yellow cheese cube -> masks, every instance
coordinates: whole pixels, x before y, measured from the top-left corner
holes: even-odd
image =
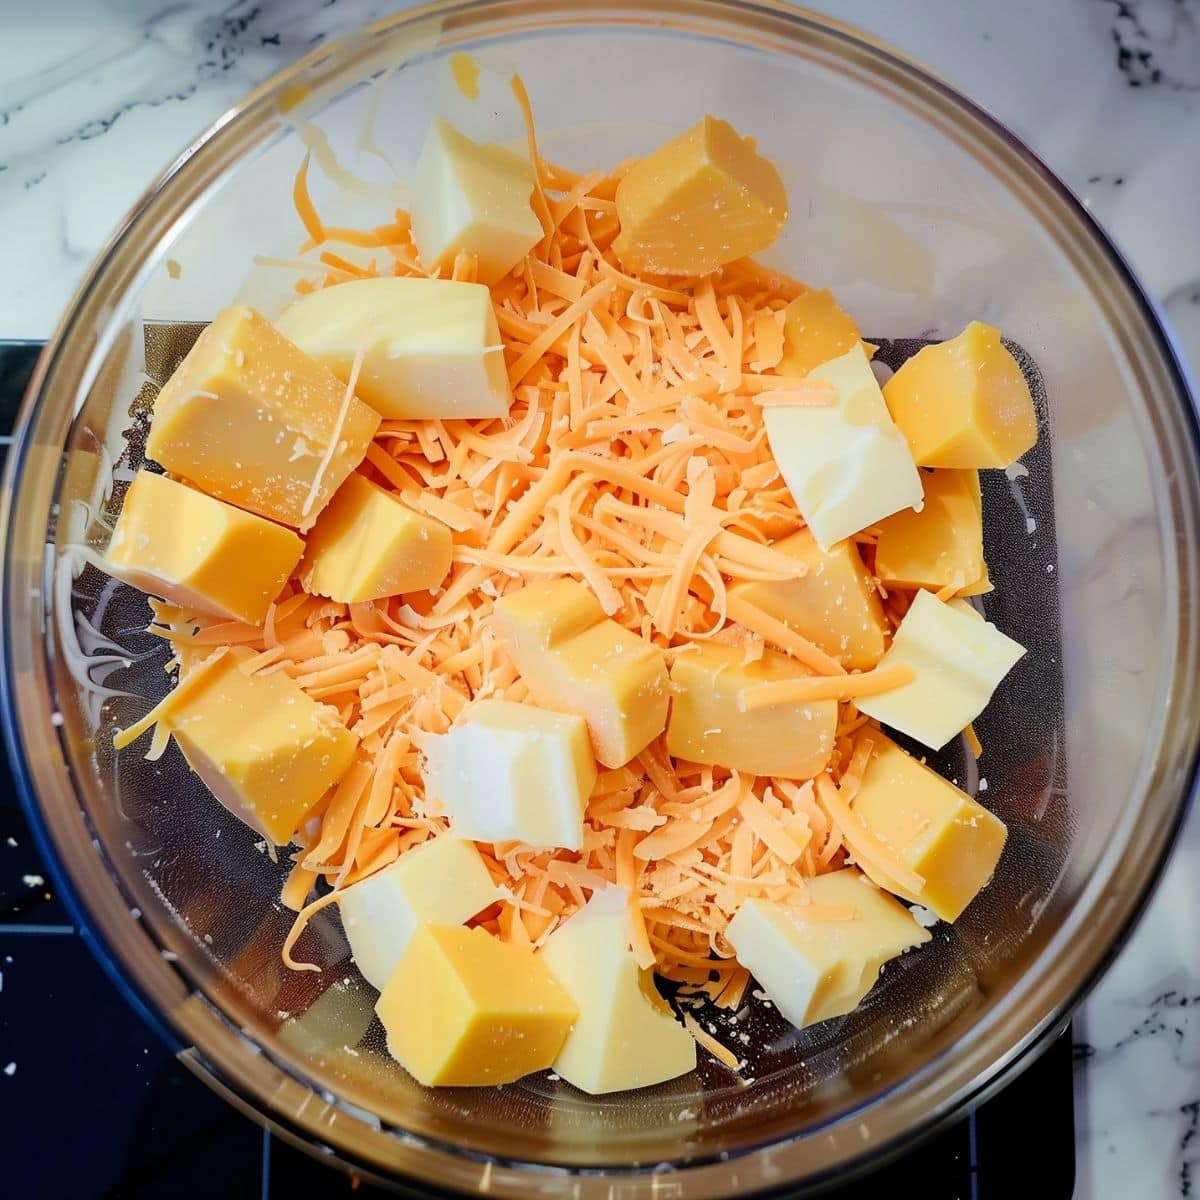
[[[512,1082],[532,1072],[551,1067],[579,1010],[542,961],[527,947],[499,941],[482,929],[426,924],[417,930],[375,1006],[386,1031],[388,1050],[410,1074],[425,1086],[489,1086]]]
[[[948,781],[885,738],[878,737],[852,807],[870,832],[925,880],[919,892],[908,892],[889,881],[886,886],[905,898],[925,906],[945,921],[954,921],[991,878],[1006,841],[1007,831],[1002,821]]]
[[[685,1074],[696,1067],[696,1043],[657,993],[651,970],[640,970],[629,947],[628,891],[614,887],[596,894],[550,936],[539,955],[578,1008],[579,1014],[552,1068],[569,1083],[592,1095],[649,1086]]]
[[[828,289],[806,291],[786,305],[784,312],[784,354],[775,370],[779,375],[802,376],[815,367],[845,354],[861,342],[861,335],[853,320],[840,308]]]
[[[808,677],[813,673],[785,655],[767,650],[760,660],[746,664],[740,648],[709,642],[698,643],[676,655],[669,671],[673,695],[665,742],[670,755],[690,761],[722,766],[753,774],[802,779],[812,778],[824,768],[833,752],[838,703],[829,701],[778,704],[748,712],[738,710],[738,693],[758,683]]]
[[[300,559],[305,544],[293,531],[236,508],[159,474],[139,470],[128,490],[105,557],[105,569],[116,578],[187,609],[259,625]]]
[[[427,800],[440,805],[458,835],[484,842],[521,841],[533,846],[582,850],[584,807],[598,777],[584,718],[574,714],[551,712],[533,706],[492,699],[474,703],[462,722],[443,735],[426,736],[422,744],[426,759],[424,776]]]
[[[541,706],[582,716],[587,723],[595,757],[608,768],[623,766],[663,730],[669,697],[669,684],[664,656],[656,647],[604,616],[597,601],[582,584],[565,579],[546,584],[533,584],[496,602],[493,623],[535,701]]]
[[[621,231],[612,245],[626,270],[659,274],[704,275],[727,263],[765,249],[776,239],[787,218],[787,195],[776,167],[756,152],[752,139],[740,137],[729,123],[707,115],[694,126],[634,165],[617,186],[616,204]]]
[[[797,577],[789,580],[740,583],[732,587],[729,594],[739,596],[803,635],[849,669],[867,669],[875,665],[885,650],[885,628],[881,602],[854,542],[845,539],[823,552],[810,530],[802,530],[773,544],[772,549],[797,560]]]
[[[499,894],[477,848],[472,843],[444,833],[407,852],[388,867],[340,892],[338,902],[343,925],[356,963],[367,982],[381,990],[389,980],[419,925],[427,923],[450,925],[464,923],[497,900]]]
[[[852,1011],[873,987],[883,963],[908,949],[929,941],[930,936],[901,904],[872,884],[856,868],[847,868],[812,878],[809,884],[810,904],[822,909],[849,909],[853,914],[849,920],[830,920],[827,913],[807,920],[805,906],[786,906],[763,899],[745,900],[729,925],[726,934],[740,964],[749,970],[785,1018],[799,1029]]]
[[[894,420],[903,432],[918,465],[953,468],[1002,468],[1012,464],[1037,442],[1037,420],[1030,392],[1017,362],[1002,344],[999,330],[974,321],[956,338],[924,348],[901,366],[884,387],[884,395]]]
[[[990,589],[983,552],[982,504],[978,471],[942,469],[922,472],[925,501],[921,511],[903,510],[880,522],[874,572],[887,587],[940,589],[948,585],[975,594]]]
[[[299,575],[305,591],[344,603],[357,603],[435,587],[443,581],[450,568],[453,549],[451,531],[439,521],[412,510],[399,499],[355,472],[347,479],[321,515],[309,535]]]
[[[1025,648],[982,619],[961,601],[949,606],[927,591],[918,591],[879,666],[884,667],[899,663],[911,667],[915,676],[911,682],[877,695],[859,697],[857,707],[863,713],[914,738],[932,749],[939,749],[982,712],[998,684],[1024,654]]]
[[[224,309],[203,333],[155,399],[153,421],[146,447],[147,456],[211,495],[289,526],[307,528],[364,455],[379,424],[380,416],[353,396],[344,407],[345,386],[324,366],[307,357],[256,312],[242,305]]]
[[[413,178],[412,233],[423,266],[448,273],[459,251],[476,255],[478,281],[490,285],[506,275],[541,239],[544,231],[531,206],[535,175],[528,157],[498,146],[476,143],[442,119],[436,117],[421,152]]]
[[[498,325],[488,289],[483,284],[414,277],[391,277],[356,280],[314,291],[289,307],[278,320],[277,328],[313,359],[328,366],[341,381],[348,381],[357,353],[364,351],[355,392],[385,418],[482,418],[507,416],[512,401]]]

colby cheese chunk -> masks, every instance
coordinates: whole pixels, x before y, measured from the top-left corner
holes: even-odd
[[[488,289],[480,283],[410,277],[353,280],[315,291],[293,303],[277,321],[278,329],[315,360],[328,366],[340,380],[347,381],[360,348],[364,351],[355,392],[386,419],[435,419],[504,417],[512,401],[497,321]]]
[[[787,906],[755,897],[741,904],[726,933],[740,963],[756,978],[783,1016],[799,1029],[852,1011],[873,987],[883,963],[908,949],[931,940],[929,935],[903,906],[869,881],[856,868],[846,868],[808,880],[810,905],[846,911],[850,919],[832,920],[823,915],[807,919],[804,905]]]
[[[787,304],[784,310],[784,353],[775,370],[781,375],[804,375],[815,367],[845,354],[861,342],[859,330],[851,318],[839,307],[829,289],[807,290]]]
[[[833,387],[833,403],[826,406],[772,405],[762,411],[772,454],[797,506],[823,550],[902,509],[918,506],[922,500],[922,483],[904,438],[891,419],[861,343],[839,357],[812,369],[807,378],[827,382]]]
[[[444,833],[407,852],[389,866],[340,892],[338,902],[343,924],[356,963],[367,982],[381,991],[387,983],[421,923],[460,925],[493,903],[499,896],[478,850],[472,843]]]
[[[251,308],[232,305],[215,318],[156,397],[152,424],[146,447],[147,456],[209,494],[283,524],[306,529],[365,454],[381,418],[353,395],[347,399],[345,385],[325,366],[313,361]]]
[[[484,842],[521,841],[536,847],[582,850],[584,807],[598,777],[583,717],[491,698],[472,704],[463,721],[444,734],[424,738],[426,798],[442,807],[457,835]]]
[[[946,604],[927,591],[918,591],[879,666],[906,665],[915,673],[911,682],[876,695],[858,697],[858,710],[934,749],[939,749],[983,711],[998,684],[1025,653],[1024,648],[983,619],[962,600]]]
[[[481,928],[426,924],[419,927],[377,1000],[376,1011],[386,1031],[388,1051],[425,1086],[487,1086],[508,1083],[552,1065],[580,1011],[532,948],[498,940]]]
[[[133,477],[104,560],[105,569],[116,578],[187,609],[259,626],[300,559],[305,544],[292,530],[241,510],[162,475],[143,470]]]
[[[623,888],[612,887],[593,895],[587,904],[556,929],[538,954],[580,1011],[552,1067],[566,1081],[593,1095],[653,1085],[686,1073],[696,1068],[696,1043],[657,993],[651,971],[639,969],[629,946],[629,892]]]

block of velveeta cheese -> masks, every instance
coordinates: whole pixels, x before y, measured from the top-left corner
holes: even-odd
[[[1002,343],[999,329],[973,321],[957,337],[924,348],[902,365],[884,386],[884,397],[896,423],[904,433],[916,462],[923,466],[954,468],[1001,468],[1009,466],[1037,442],[1037,420],[1029,389],[1019,365]]]
[[[664,654],[650,643],[605,616],[594,596],[581,583],[567,579],[531,584],[495,602],[493,625],[537,704],[548,709],[579,714],[586,721],[595,756],[607,768],[621,767],[649,744],[664,728],[669,697],[669,683]]]
[[[624,269],[655,274],[704,275],[727,263],[767,248],[777,237],[787,218],[787,193],[779,173],[769,161],[757,153],[752,139],[741,137],[728,122],[707,115],[694,126],[633,165],[618,185],[615,202],[621,230],[612,245]]]
[[[818,911],[809,918],[804,905],[785,905],[757,897],[742,903],[726,931],[739,963],[750,971],[785,1018],[799,1029],[852,1011],[874,986],[884,962],[931,938],[904,906],[875,886],[855,868],[845,868],[809,880],[809,903]]]
[[[440,117],[435,118],[418,160],[413,179],[412,234],[422,263],[428,270],[448,273],[458,252],[475,255],[479,282],[492,284],[504,276],[541,240],[544,231],[530,204],[535,182],[532,164],[527,156],[499,146],[476,143]]]
[[[888,587],[941,589],[949,586],[969,596],[991,590],[983,550],[982,503],[978,470],[939,469],[921,472],[925,501],[921,511],[903,510],[881,521],[876,545],[875,574]]]
[[[236,305],[222,311],[206,329],[156,397],[146,455],[209,494],[286,525],[306,529],[363,457],[380,422],[379,414],[346,392],[346,386],[324,365],[314,362],[251,308]]]
[[[116,578],[187,609],[259,626],[300,559],[305,545],[294,531],[242,510],[167,477],[144,470],[138,472],[129,486],[104,561],[105,569]]]
[[[784,307],[784,354],[775,369],[779,375],[804,375],[813,368],[843,355],[861,342],[861,335],[853,320],[840,308],[829,289],[806,290]]]
[[[532,948],[498,940],[481,928],[427,924],[419,927],[381,993],[375,1009],[386,1031],[388,1050],[410,1074],[425,1086],[492,1086],[511,1082],[552,1065],[579,1010]]]
[[[363,351],[355,392],[386,419],[500,418],[509,412],[511,396],[499,330],[489,291],[483,284],[416,277],[390,277],[355,280],[311,292],[291,305],[278,319],[277,328],[312,358],[328,366],[340,380],[348,381],[357,355]]]
[[[925,906],[945,921],[954,921],[992,877],[1008,833],[1003,822],[961,790],[889,740],[876,735],[873,752],[851,807],[869,832],[925,880],[918,891],[906,891],[889,881],[884,886],[907,899]]]
[[[797,560],[797,575],[791,579],[768,581],[749,581],[733,585],[730,591],[803,635],[848,669],[868,669],[878,662],[885,649],[885,627],[881,601],[854,542],[848,539],[834,544],[828,551],[822,550],[811,531],[805,529],[773,543],[772,549]]]
[[[410,509],[401,500],[356,472],[349,476],[318,518],[307,538],[299,579],[306,591],[345,603],[357,603],[437,587],[449,572],[453,550],[451,531],[438,520]]]
[[[675,655],[670,670],[672,699],[665,744],[673,756],[695,762],[721,766],[753,774],[807,780],[822,771],[832,755],[837,718],[836,701],[785,702],[744,712],[738,707],[738,693],[759,683],[810,677],[811,671],[785,655],[767,649],[759,660],[747,663],[742,648],[702,641]]]

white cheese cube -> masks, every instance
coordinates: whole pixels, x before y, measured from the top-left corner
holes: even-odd
[[[420,155],[413,178],[412,233],[422,263],[428,270],[449,269],[459,251],[476,254],[478,279],[487,285],[498,281],[522,259],[543,236],[543,229],[530,204],[535,180],[531,161],[525,156],[499,146],[476,143],[440,117],[434,121]]]
[[[946,604],[927,591],[918,591],[878,668],[900,663],[912,667],[915,677],[911,682],[881,694],[857,699],[859,711],[938,750],[982,712],[999,683],[1026,651],[961,601]]]
[[[483,700],[472,706],[463,722],[442,735],[429,736],[424,741],[426,798],[450,817],[457,835],[480,841],[522,841],[532,846],[582,849],[584,807],[598,776],[583,718],[501,700]]]
[[[288,308],[276,322],[277,328],[306,354],[329,367],[338,378],[347,383],[360,346],[364,353],[355,393],[381,415],[391,419],[489,418],[507,415],[512,402],[498,326],[489,291],[483,284],[407,277],[355,280],[312,292]]]
[[[539,954],[580,1011],[552,1068],[573,1085],[592,1095],[655,1085],[696,1068],[696,1043],[656,992],[651,971],[639,968],[629,947],[628,890],[614,886],[593,895],[589,902],[552,934]]]
[[[923,487],[904,436],[892,420],[861,343],[848,352],[808,372],[808,379],[828,381],[834,388],[834,401],[828,406],[771,405],[762,410],[771,450],[797,507],[823,550],[904,508],[921,506]]]
[[[443,925],[462,924],[497,900],[500,896],[475,845],[444,834],[408,852],[387,868],[341,891],[338,902],[343,925],[358,968],[369,983],[380,991],[386,985],[419,925],[431,923]]]

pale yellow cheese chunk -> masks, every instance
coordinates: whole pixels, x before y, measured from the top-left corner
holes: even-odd
[[[581,716],[495,699],[485,699],[470,706],[461,722],[442,735],[427,735],[421,744],[425,755],[425,797],[450,818],[455,834],[484,842],[519,841],[538,847],[582,850],[584,808],[598,776],[585,721]]]
[[[507,274],[541,239],[544,231],[530,204],[535,180],[532,165],[526,156],[498,146],[474,142],[443,119],[435,118],[419,157],[413,178],[412,233],[422,264],[429,270],[448,273],[458,252],[476,256],[478,281],[491,285]]]
[[[385,869],[340,891],[338,902],[342,921],[356,964],[364,977],[374,988],[382,990],[394,971],[418,926],[425,923],[452,925],[464,923],[497,900],[499,894],[477,849],[472,843],[445,833],[404,854]]]
[[[846,353],[809,371],[808,378],[827,382],[833,387],[832,404],[819,406],[772,405],[762,410],[768,440],[780,472],[802,516],[823,550],[898,511],[922,503],[922,483],[904,437],[891,418],[861,343]]]
[[[399,499],[356,472],[345,481],[309,533],[299,578],[306,591],[345,603],[358,603],[438,586],[450,570],[453,546],[450,530],[434,518],[413,511]]]
[[[579,1010],[539,957],[528,947],[499,941],[481,928],[421,924],[380,995],[375,1009],[386,1031],[388,1050],[410,1074],[425,1086],[487,1086],[508,1083],[552,1065]]]
[[[837,718],[836,701],[787,702],[743,712],[737,702],[739,692],[760,683],[808,677],[813,673],[785,655],[768,650],[756,661],[746,663],[743,649],[711,642],[700,642],[677,654],[669,670],[673,696],[665,741],[670,755],[690,761],[721,766],[753,774],[807,780],[822,771],[832,755]]]
[[[864,877],[856,868],[846,868],[809,880],[810,903],[823,909],[850,909],[854,915],[848,920],[806,919],[804,905],[787,906],[756,897],[742,903],[725,934],[740,964],[749,970],[784,1017],[799,1029],[852,1011],[874,986],[883,963],[909,949],[929,941],[930,935],[903,906]]]
[[[191,611],[207,613],[259,626],[301,557],[305,545],[294,531],[234,507],[165,476],[139,470],[128,488],[103,564],[112,576]]]
[[[846,539],[822,551],[810,530],[803,530],[773,543],[772,550],[796,559],[798,573],[794,579],[771,581],[749,581],[733,585],[729,595],[739,596],[803,635],[848,669],[867,670],[878,662],[885,649],[885,627],[881,601],[854,542]]]
[[[728,122],[707,115],[694,126],[633,165],[618,186],[615,199],[621,229],[612,246],[625,270],[658,274],[704,275],[727,263],[767,248],[777,237],[787,218],[787,194],[779,173],[769,161],[757,153],[751,139],[741,137]]]
[[[251,308],[232,305],[214,319],[155,398],[152,424],[146,447],[147,456],[209,494],[283,524],[306,529],[363,457],[380,422],[378,414],[354,396],[346,403],[346,386],[326,367],[310,359]]]
[[[926,591],[918,591],[881,662],[881,668],[902,663],[915,672],[912,681],[883,693],[858,698],[859,711],[937,750],[980,715],[1001,680],[1025,653],[1024,647],[979,617],[962,602],[948,605]]]
[[[1008,834],[1003,822],[958,788],[887,739],[876,735],[874,749],[852,806],[869,831],[925,881],[919,891],[910,892],[880,878],[879,882],[906,899],[924,905],[945,921],[954,921],[992,877]]]
[[[623,766],[664,729],[670,691],[665,659],[660,650],[605,616],[596,600],[582,584],[565,579],[530,585],[495,602],[493,625],[536,702],[545,708],[576,713],[586,720],[595,756],[607,768]]]
[[[566,1081],[592,1095],[649,1086],[685,1074],[696,1067],[696,1043],[657,993],[651,970],[640,970],[629,947],[628,891],[614,887],[596,894],[550,936],[539,955],[580,1011],[552,1068]]]
[[[495,312],[488,289],[480,283],[413,277],[394,277],[350,281],[309,293],[292,304],[277,321],[278,329],[315,360],[328,366],[341,381],[348,381],[360,348],[363,354],[355,392],[386,419],[439,419],[504,417],[512,400]]]

